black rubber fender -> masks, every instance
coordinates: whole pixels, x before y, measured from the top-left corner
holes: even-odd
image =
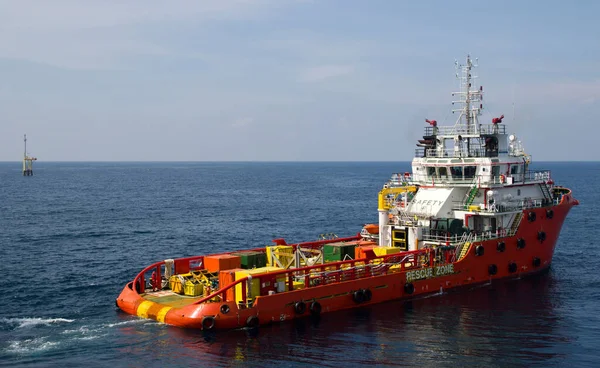
[[[508,269],[509,273],[515,273],[517,270],[517,264],[513,262],[511,262],[510,264],[509,262]]]
[[[517,241],[517,247],[518,249],[522,249],[525,248],[526,244],[525,239],[521,238],[518,238]]]
[[[504,252],[506,248],[505,242],[503,241],[501,241],[497,243],[497,247],[496,248],[498,252]]]
[[[215,326],[215,318],[212,316],[206,316],[202,318],[202,329],[205,330],[210,330],[214,328]]]
[[[254,316],[249,316],[246,321],[246,323],[247,327],[251,328],[255,328],[259,326],[259,319],[258,317],[253,315]]]
[[[223,314],[225,314],[229,313],[230,309],[229,305],[225,304],[223,304],[220,308],[220,312]]]
[[[534,257],[532,261],[532,263],[533,267],[537,267],[536,268],[540,266],[541,265],[541,261],[540,258],[536,257]]]
[[[365,302],[367,302],[371,301],[372,297],[372,291],[369,289],[365,289],[363,290],[364,298]]]
[[[354,291],[354,292],[352,296],[353,300],[358,304],[362,303],[365,301],[365,297],[364,293],[362,289]]]
[[[488,271],[489,275],[496,275],[498,270],[496,264],[492,264],[488,266]]]
[[[546,216],[548,219],[552,219],[554,214],[553,209],[549,209],[547,210],[546,211]]]
[[[483,245],[477,245],[475,249],[475,255],[478,256],[482,256],[485,252],[485,247],[484,249]]]
[[[305,313],[306,311],[306,305],[303,301],[299,301],[294,304],[294,309],[295,313],[301,315]]]
[[[527,217],[529,222],[534,222],[536,219],[536,213],[532,211],[528,213]]]
[[[538,241],[539,239],[540,243],[543,243],[546,239],[546,233],[543,231],[539,231],[537,235]]]
[[[415,290],[414,285],[412,283],[408,283],[404,285],[404,291],[408,294],[413,294],[413,293]]]
[[[322,307],[320,303],[316,301],[313,301],[310,305],[310,313],[314,316],[319,316],[322,310]]]

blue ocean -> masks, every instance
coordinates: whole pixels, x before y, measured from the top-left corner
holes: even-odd
[[[23,367],[353,367],[357,366],[600,367],[600,235],[595,204],[600,203],[600,163],[536,163],[533,169],[550,169],[556,183],[572,188],[581,205],[573,209],[564,225],[550,271],[542,275],[407,301],[397,301],[324,315],[318,322],[308,319],[263,327],[254,335],[242,330],[207,335],[125,315],[114,306],[122,287],[147,265],[159,260],[268,245],[272,239],[283,237],[289,242],[315,240],[322,234],[334,233],[340,236],[355,235],[365,223],[377,222],[377,193],[392,173],[410,171],[409,162],[309,163],[36,163],[33,177],[22,177],[20,163],[4,162],[0,164],[0,267],[4,287],[0,297],[0,366]]]

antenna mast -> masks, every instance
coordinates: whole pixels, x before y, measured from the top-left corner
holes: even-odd
[[[455,63],[457,71],[456,76],[460,83],[460,92],[455,92],[451,95],[457,95],[462,98],[451,103],[456,104],[454,103],[463,105],[462,108],[451,110],[454,112],[460,112],[460,115],[456,123],[458,125],[462,125],[462,119],[464,115],[466,126],[466,131],[470,134],[479,134],[478,129],[478,123],[477,116],[481,115],[481,111],[483,108],[481,102],[483,98],[483,88],[472,90],[472,81],[478,77],[471,74],[471,69],[478,66],[472,62],[470,55],[467,55],[466,64],[461,64]]]

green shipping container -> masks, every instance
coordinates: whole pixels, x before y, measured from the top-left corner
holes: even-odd
[[[323,250],[324,262],[334,262],[346,260],[350,259],[354,259],[355,253],[355,244],[333,243],[335,244],[328,244],[324,245]]]
[[[267,258],[265,253],[261,252],[255,252],[249,251],[247,252],[241,252],[232,254],[241,257],[241,268],[245,269],[249,269],[265,267],[267,262]]]

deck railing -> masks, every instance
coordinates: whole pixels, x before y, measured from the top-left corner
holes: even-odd
[[[198,300],[193,304],[200,304],[217,300],[220,302],[227,301],[227,292],[238,285],[242,286],[240,296],[244,307],[247,300],[248,280],[259,279],[259,284],[272,283],[285,277],[285,282],[289,291],[293,290],[294,281],[302,280],[304,289],[318,287],[334,283],[357,280],[363,278],[383,275],[392,272],[398,272],[432,266],[435,259],[433,249],[422,249],[421,250],[405,252],[371,258],[366,258],[284,270],[262,274],[254,275],[240,279]],[[265,295],[255,295],[251,297],[257,297]]]
[[[461,124],[456,124],[458,125],[433,127],[429,126],[425,127],[425,135],[428,136],[436,134],[437,135],[465,135],[488,134],[506,134],[506,125],[490,124],[478,124],[478,126],[473,125]]]
[[[499,175],[474,175],[454,177],[449,173],[448,175],[426,175],[422,174],[414,177],[410,185],[419,184],[431,184],[435,185],[446,184],[466,186],[474,184],[481,185],[503,185],[529,183],[547,183],[550,179],[552,173],[548,170],[531,170],[521,174]],[[476,166],[472,163],[460,163],[455,166]],[[446,166],[453,166],[451,163]]]
[[[146,275],[153,273],[153,277],[151,276],[151,282],[154,288],[161,289],[162,287],[163,266],[165,266],[165,261],[160,261],[144,268],[134,279],[132,286],[139,294],[144,293],[146,289]],[[204,256],[194,256],[175,259],[173,263],[174,267],[173,274],[183,274],[191,271],[204,269]],[[308,248],[318,248],[325,244],[333,242],[342,242],[358,240],[361,238],[359,233],[355,236],[332,239],[323,239],[315,241],[294,244],[290,244],[295,252],[297,247]],[[273,242],[280,245],[288,245],[283,239],[275,239]],[[264,252],[265,247],[255,248],[249,250],[256,251],[260,251]],[[234,250],[232,251],[218,254],[229,254],[238,252],[241,250]]]

